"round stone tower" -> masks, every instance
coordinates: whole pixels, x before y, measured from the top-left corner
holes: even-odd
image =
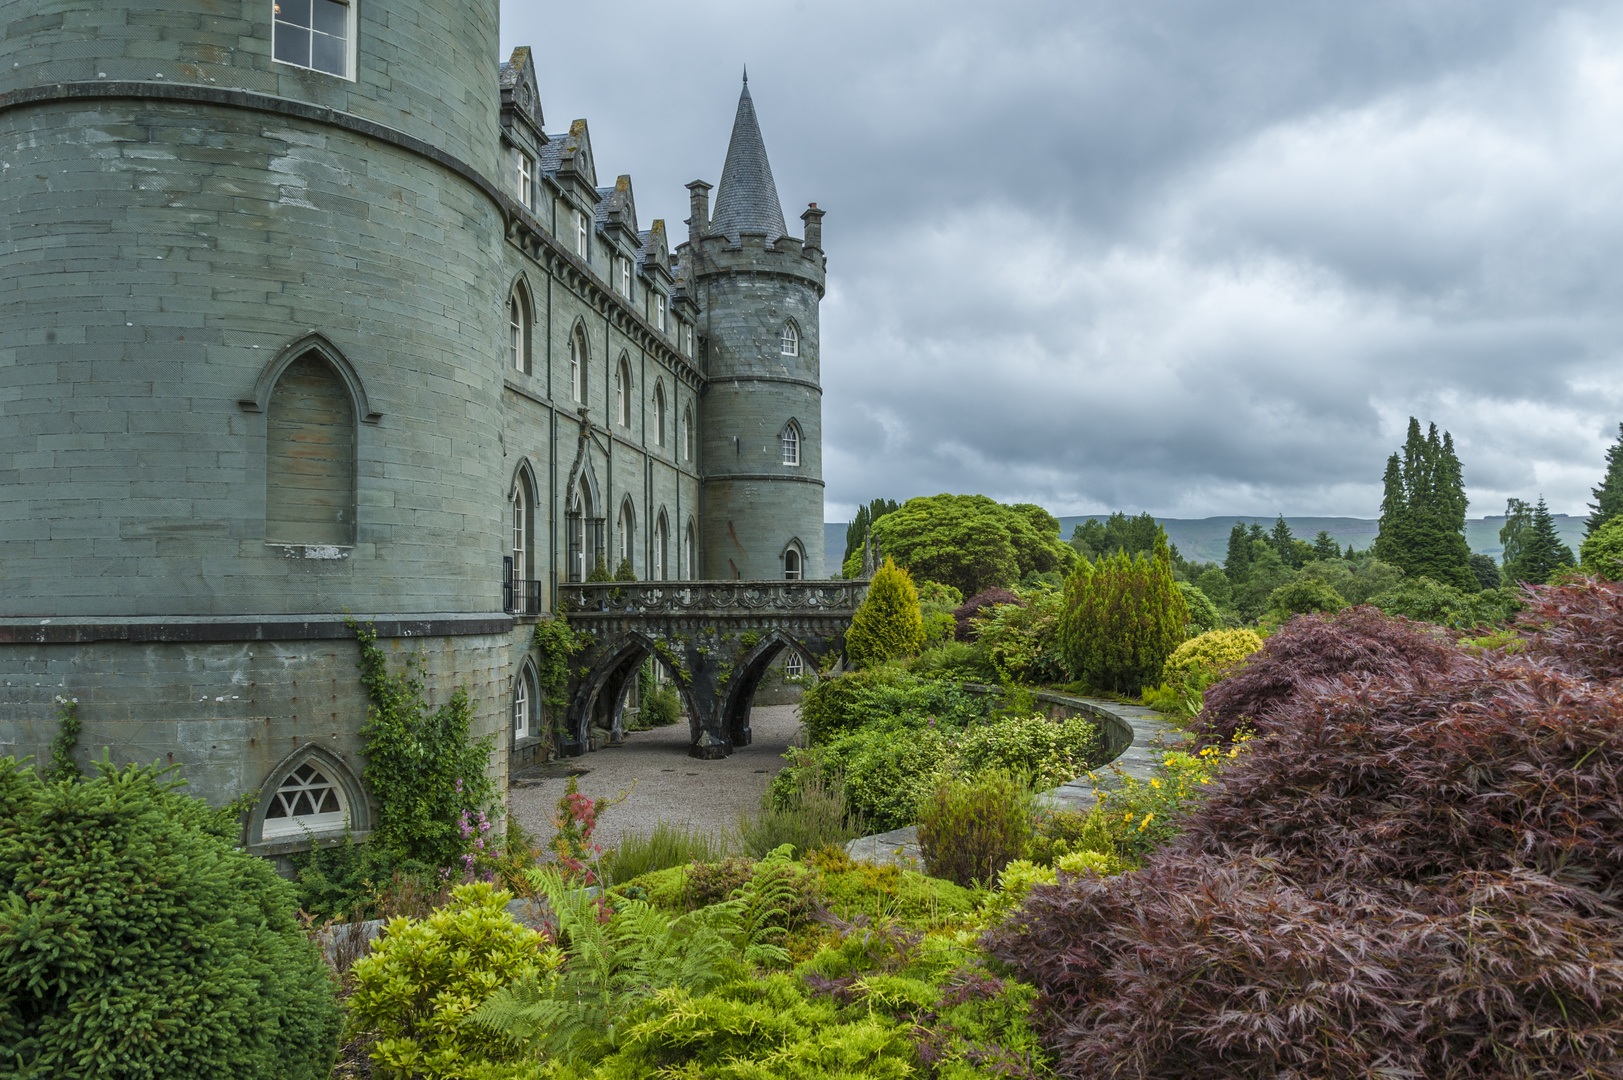
[[[396,648],[428,635],[426,681],[436,701],[458,684],[468,687],[479,731],[505,722],[509,629],[489,549],[467,538],[500,535],[510,479],[500,445],[508,276],[490,254],[504,243],[502,199],[487,178],[499,175],[498,0],[37,0],[15,7],[0,48],[0,367],[0,754],[39,753],[55,728],[56,694],[78,698],[88,752],[184,764],[193,792],[221,800],[268,787],[315,761],[361,833],[367,825],[356,734],[367,713],[343,612],[372,620]],[[249,845],[272,855],[271,831],[253,825]]]
[[[702,452],[703,577],[711,579],[824,578],[819,305],[824,292],[825,260],[821,243],[821,212],[814,203],[803,213],[804,239],[789,237],[745,76],[713,216],[708,209],[708,183],[691,183],[690,240],[678,249],[682,273],[700,308],[706,372]]]

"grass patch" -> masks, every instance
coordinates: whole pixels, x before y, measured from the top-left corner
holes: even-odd
[[[617,844],[602,856],[600,866],[603,875],[610,884],[624,883],[645,874],[697,862],[708,863],[716,862],[731,854],[734,846],[727,836],[660,821],[648,837],[625,832]]]

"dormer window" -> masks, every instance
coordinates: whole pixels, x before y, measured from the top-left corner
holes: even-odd
[[[622,296],[630,300],[632,289],[632,265],[630,259],[620,259],[619,290]]]
[[[575,210],[576,230],[575,251],[577,255],[583,259],[587,258],[588,227],[586,215],[582,211]]]
[[[656,291],[653,294],[653,321],[656,328],[662,332],[666,330],[666,299],[663,294]]]
[[[521,150],[515,150],[516,165],[515,192],[518,201],[528,208],[533,208],[533,160],[530,155]]]
[[[782,356],[794,357],[798,356],[800,347],[799,334],[792,322],[786,322],[780,332],[780,352]]]
[[[351,75],[355,4],[346,0],[273,0],[273,58],[279,62],[348,79]]]

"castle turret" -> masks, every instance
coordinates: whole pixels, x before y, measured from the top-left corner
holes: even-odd
[[[803,217],[808,239],[789,237],[746,77],[711,219],[703,222],[708,185],[692,184],[693,206],[689,241],[679,249],[680,264],[703,312],[701,326],[707,375],[703,452],[704,577],[715,579],[823,578],[823,482],[821,472],[821,415],[819,303],[824,293],[825,260],[821,247],[821,212],[813,205]]]

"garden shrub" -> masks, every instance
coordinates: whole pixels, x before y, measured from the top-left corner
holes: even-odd
[[[978,629],[977,617],[990,608],[1005,604],[1020,605],[1025,602],[1012,591],[1001,587],[995,587],[976,593],[952,612],[955,623],[954,637],[961,642],[971,641]]]
[[[925,649],[910,667],[914,674],[931,678],[978,682],[994,682],[1000,677],[986,650],[978,643],[972,644],[961,642],[950,637],[937,646]]]
[[[1063,594],[1047,587],[1039,587],[1020,593],[1021,604],[995,605],[976,616],[976,645],[990,661],[1000,681],[1012,680],[1025,683],[1052,683],[1064,681],[1066,673],[1065,661],[1059,645],[1059,622],[1063,607]]]
[[[1183,582],[1176,582],[1177,587],[1184,600],[1189,616],[1189,621],[1186,633],[1190,635],[1213,631],[1225,625],[1225,620],[1217,605],[1198,586]]]
[[[1230,673],[1262,647],[1262,639],[1254,631],[1247,629],[1228,629],[1207,632],[1190,639],[1173,651],[1164,667],[1163,674],[1166,681],[1188,684],[1198,680],[1204,675],[1223,676]]]
[[[1441,1076],[1463,1078],[1608,1075],[1623,1052],[1623,915],[1615,902],[1623,887],[1623,793],[1615,779],[1623,755],[1622,586],[1591,582],[1533,590],[1537,624],[1519,653],[1461,646],[1366,610],[1297,619],[1266,645],[1263,657],[1219,687],[1246,682],[1270,733],[1229,764],[1176,839],[1146,856],[1139,872],[1105,879],[1083,876],[1032,888],[1023,906],[985,941],[995,956],[1039,990],[1039,1026],[1063,1076]],[[1312,667],[1289,685],[1264,678],[1292,652]]]
[[[956,629],[956,622],[953,613],[964,601],[962,593],[952,586],[926,580],[918,586],[919,600],[925,635],[926,645],[938,644],[953,637]]]
[[[879,726],[845,738],[828,748],[824,769],[843,779],[843,791],[848,813],[865,821],[867,828],[877,832],[887,831],[913,823],[919,798],[951,770],[951,739],[941,728],[903,729]]]
[[[864,727],[879,725],[895,720],[923,726],[930,718],[956,727],[988,713],[991,704],[984,697],[970,693],[950,683],[918,677],[898,667],[882,667],[819,680],[817,684],[803,694],[800,705],[800,718],[809,743],[815,747]]]
[[[1586,573],[1613,581],[1623,580],[1623,515],[1612,519],[1599,527],[1584,540],[1580,548],[1581,566]]]
[[[1304,577],[1279,587],[1269,594],[1267,605],[1268,617],[1277,622],[1284,622],[1294,615],[1326,612],[1333,613],[1349,606],[1347,600],[1322,580],[1317,578]]]
[[[104,755],[93,776],[45,784],[10,758],[0,759],[0,1075],[75,1078],[326,1078],[335,1057],[340,1018],[329,971],[299,925],[292,886],[278,877],[269,862],[237,850],[239,823],[182,794],[153,767],[114,768]]]
[[[511,895],[482,882],[456,886],[449,903],[422,920],[398,919],[389,922],[381,939],[351,969],[355,990],[349,1001],[349,1032],[376,1036],[370,1054],[376,1076],[444,1080],[459,1077],[471,1062],[516,1060],[522,1053],[517,1043],[482,1026],[466,1022],[473,1011],[511,981],[553,971],[562,958],[545,935],[517,924],[505,910]]]
[[[1369,603],[1387,614],[1433,623],[1458,630],[1503,623],[1512,618],[1519,604],[1518,592],[1512,588],[1490,589],[1469,593],[1450,585],[1441,584],[1426,578],[1403,579],[1390,589],[1371,598]]]
[[[676,689],[672,683],[659,683],[643,696],[639,712],[639,719],[650,728],[668,726],[676,724],[680,718],[681,706]]]
[[[1372,680],[1419,678],[1443,671],[1458,663],[1459,653],[1436,625],[1388,617],[1372,607],[1360,607],[1329,615],[1299,616],[1275,632],[1240,670],[1208,689],[1200,719],[1201,732],[1211,737],[1228,740],[1244,724],[1265,735],[1274,730],[1273,712],[1287,705],[1311,680],[1354,673]]]
[[[1031,841],[1035,798],[1023,780],[1006,772],[991,771],[968,780],[944,779],[935,785],[918,807],[918,841],[927,872],[963,886],[992,883],[1006,864],[1023,857]]]
[[[625,832],[615,846],[602,854],[598,862],[600,873],[610,884],[620,884],[650,872],[695,862],[713,862],[725,857],[729,846],[725,838],[712,833],[684,825],[662,821],[657,822],[649,836]]]
[[[741,815],[738,830],[745,853],[758,858],[786,844],[801,852],[813,851],[828,845],[840,845],[863,834],[867,826],[861,814],[848,808],[842,778],[824,769],[815,752],[799,762],[799,768],[784,769],[764,793],[758,813]]]
[[[1143,686],[1159,682],[1164,661],[1184,638],[1190,615],[1172,577],[1169,552],[1163,534],[1159,534],[1153,555],[1129,557],[1123,548],[1090,568],[1084,559],[1067,582],[1064,595],[1065,610],[1060,623],[1061,646],[1070,672],[1096,688],[1137,694]]]
[[[1100,761],[1103,754],[1103,741],[1097,727],[1081,716],[1055,721],[1041,715],[1008,715],[972,724],[953,740],[952,749],[956,756],[955,771],[968,777],[997,769],[1023,778],[1037,791],[1077,778]]]
[[[864,669],[890,660],[913,655],[924,645],[925,636],[917,590],[907,572],[888,559],[874,575],[862,604],[858,608],[845,635],[846,654],[855,666]]]

